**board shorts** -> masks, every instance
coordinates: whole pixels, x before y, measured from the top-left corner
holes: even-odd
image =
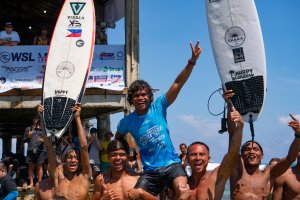
[[[47,152],[45,151],[40,151],[37,153],[36,153],[31,150],[30,150],[27,152],[26,163],[34,163],[43,164],[45,160],[47,157]]]
[[[181,163],[175,163],[166,167],[160,168],[156,170],[152,171],[153,170],[144,170],[144,171],[138,180],[134,188],[140,188],[149,193],[155,196],[158,196],[165,188],[167,185],[169,188],[173,188],[173,182],[175,178],[182,176],[186,177],[187,176],[185,171]]]

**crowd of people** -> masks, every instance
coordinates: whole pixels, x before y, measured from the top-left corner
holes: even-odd
[[[254,199],[300,199],[299,183],[300,167],[300,128],[299,121],[290,113],[291,119],[288,125],[294,130],[295,138],[291,143],[286,157],[276,159],[262,171],[259,166],[263,157],[263,148],[257,141],[251,140],[241,145],[244,125],[243,119],[230,100],[234,94],[233,90],[224,91],[224,98],[228,106],[227,124],[229,137],[228,148],[220,165],[211,171],[206,170],[210,159],[210,148],[202,141],[196,141],[189,145],[180,144],[181,155],[177,154],[171,140],[171,136],[167,122],[167,109],[175,100],[191,74],[202,51],[198,41],[195,46],[190,42],[191,56],[184,68],[177,77],[167,92],[154,100],[153,90],[145,80],[136,80],[129,86],[127,99],[129,103],[135,108],[133,112],[121,119],[118,125],[116,135],[109,131],[104,134],[104,140],[99,140],[99,134],[96,128],[91,128],[87,137],[84,131],[81,120],[81,106],[79,102],[71,109],[74,113],[74,119],[72,129],[56,141],[46,136],[40,116],[43,111],[43,105],[38,106],[38,115],[34,117],[32,125],[25,130],[24,142],[28,142],[28,150],[26,159],[20,160],[10,153],[5,156],[0,164],[0,198],[10,196],[14,199],[17,194],[16,184],[26,185],[30,188],[34,186],[36,199],[63,199],[82,200],[87,198],[91,182],[94,184],[93,199],[177,199],[181,200],[190,199],[222,199],[226,183],[229,179],[231,199],[237,200]],[[124,137],[127,133],[131,134],[135,141],[140,158],[138,160],[136,148],[129,146]],[[23,165],[28,167],[27,177],[21,169]],[[291,164],[297,159],[297,165],[291,168]]]

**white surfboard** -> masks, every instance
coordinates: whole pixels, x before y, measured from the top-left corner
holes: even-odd
[[[249,122],[251,116],[253,122],[257,120],[262,110],[265,98],[266,88],[266,68],[265,53],[261,29],[255,5],[254,0],[206,0],[206,10],[211,43],[215,60],[222,83],[223,87],[227,89],[233,89],[235,94],[232,101],[236,109],[240,112],[243,117],[244,121]]]
[[[47,63],[44,77],[43,88],[43,101],[44,109],[43,116],[46,132],[46,133],[60,137],[65,131],[67,129],[73,118],[72,108],[76,102],[80,102],[85,90],[86,82],[92,61],[94,47],[95,33],[95,13],[93,0],[65,0],[56,24],[52,37],[47,59]]]

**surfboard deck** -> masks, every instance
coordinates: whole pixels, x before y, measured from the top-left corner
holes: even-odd
[[[47,135],[54,135],[59,138],[66,130],[73,119],[73,113],[71,109],[75,104],[76,102],[80,102],[85,90],[85,87],[92,61],[94,47],[95,33],[95,13],[93,0],[65,0],[56,23],[49,49],[43,85],[43,92],[42,103],[44,107],[43,117],[45,128]]]
[[[223,87],[227,90],[232,89],[236,95],[231,99],[233,104],[243,117],[244,121],[249,122],[250,116],[254,122],[258,119],[264,105],[266,90],[266,66],[265,53],[262,34],[260,24],[255,5],[254,0],[245,0],[241,1],[233,0],[206,0],[206,8],[208,25],[211,43],[217,68]]]

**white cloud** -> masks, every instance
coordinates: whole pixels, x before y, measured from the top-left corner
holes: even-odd
[[[181,120],[181,121],[194,128],[200,133],[206,136],[215,136],[218,131],[219,131],[220,127],[220,123],[214,122],[216,121],[212,121],[205,119],[203,119],[200,117],[192,115],[181,115],[177,117]]]
[[[282,124],[287,125],[289,121],[290,122],[291,121],[291,117],[289,116],[279,116],[278,121]],[[295,116],[299,121],[300,119],[300,114],[295,114],[297,115],[292,115]]]

